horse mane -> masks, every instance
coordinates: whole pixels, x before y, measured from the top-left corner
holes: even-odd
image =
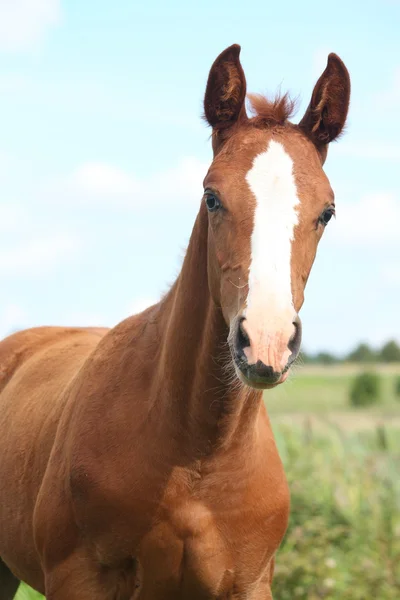
[[[273,100],[261,94],[249,94],[248,96],[250,112],[254,115],[251,120],[252,124],[257,127],[280,125],[285,125],[295,112],[297,103],[295,99],[291,99],[288,93],[282,94],[278,93]]]

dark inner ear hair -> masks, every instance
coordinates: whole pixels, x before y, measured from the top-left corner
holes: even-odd
[[[314,143],[318,148],[331,142],[339,137],[343,131],[347,116],[350,98],[350,80],[348,72],[344,64],[338,56],[332,53],[328,57],[327,66],[315,85],[310,103],[303,117],[298,126]]]
[[[246,82],[243,70],[239,59],[240,49],[239,45],[233,45],[221,53],[214,62],[211,68],[208,78],[204,100],[204,117],[209,124],[215,129],[224,129],[232,126],[243,114],[242,109],[244,104],[246,92]]]

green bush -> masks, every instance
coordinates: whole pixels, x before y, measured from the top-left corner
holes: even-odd
[[[395,395],[399,401],[400,399],[400,376],[399,376],[395,378],[394,385],[394,389]]]
[[[386,362],[400,362],[400,348],[395,340],[391,340],[385,344],[382,348],[380,352],[380,357],[381,361]]]
[[[352,362],[359,363],[376,362],[377,358],[377,353],[365,343],[360,343],[347,357],[347,361]]]
[[[359,375],[354,379],[350,389],[350,402],[353,407],[363,407],[372,405],[380,400],[381,384],[380,376],[376,373],[372,372],[366,372]]]

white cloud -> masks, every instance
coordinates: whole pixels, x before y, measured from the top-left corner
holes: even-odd
[[[4,151],[0,150],[0,183],[3,183],[3,180],[7,177],[10,167],[11,162],[9,157]],[[1,93],[1,84],[0,86],[0,95]]]
[[[49,28],[59,24],[61,17],[61,5],[60,0],[0,0],[0,50],[7,51],[14,51],[25,50],[36,46],[42,39]]]
[[[54,269],[61,262],[67,262],[76,255],[80,244],[75,238],[64,234],[48,236],[47,238],[35,239],[14,247],[0,250],[0,276],[13,275],[36,276],[46,274]]]
[[[339,155],[350,156],[355,158],[379,160],[400,161],[400,144],[377,141],[373,142],[354,143],[343,140],[339,145],[335,147],[335,153]]]
[[[181,198],[184,194],[189,200],[193,200],[197,203],[201,197],[202,193],[202,182],[209,168],[209,164],[192,157],[186,157],[181,160],[177,166],[167,171],[161,172],[155,176],[154,180],[150,186],[149,193],[156,202],[163,200],[162,194],[164,193],[168,196],[177,197]]]
[[[100,196],[114,195],[123,196],[136,194],[140,186],[135,178],[117,167],[104,163],[88,162],[81,166],[72,174],[71,179],[72,187],[78,191],[91,195]]]
[[[394,245],[400,249],[399,227],[400,217],[400,199],[391,193],[376,193],[363,196],[353,203],[343,203],[338,210],[338,217],[332,228],[328,228],[330,243],[343,245],[341,244],[346,243],[350,246],[365,244]]]
[[[53,202],[54,197],[69,204],[94,203],[106,203],[114,207],[118,205],[127,208],[134,208],[145,203],[147,206],[170,202],[177,203],[183,201],[187,204],[198,206],[202,193],[202,182],[210,165],[193,157],[183,157],[177,165],[167,170],[157,172],[146,177],[140,178],[134,174],[123,170],[116,166],[105,163],[89,162],[80,165],[67,179],[53,182],[50,189],[45,190],[43,195]]]
[[[12,333],[15,329],[23,328],[26,321],[27,316],[25,311],[19,306],[14,304],[9,304],[5,306],[0,314],[0,340]]]
[[[59,323],[64,326],[81,327],[107,327],[106,318],[102,315],[98,313],[74,312],[70,314],[63,317],[59,320]]]
[[[151,297],[137,297],[129,307],[128,310],[128,314],[130,315],[134,315],[139,313],[143,311],[147,308],[159,301]]]
[[[26,93],[31,92],[31,78],[25,74],[23,75],[16,73],[10,73],[2,72],[0,75],[0,92],[2,95],[9,94],[13,94],[20,95]],[[1,40],[0,42],[0,50],[1,48]]]
[[[385,110],[393,110],[397,111],[400,104],[400,66],[393,73],[391,82],[389,87],[385,90],[376,94],[375,96],[376,102],[379,106],[379,109],[381,113]]]
[[[327,65],[328,56],[331,50],[325,48],[321,48],[314,52],[312,63],[312,74],[314,78],[318,78],[322,74],[325,69]]]
[[[0,233],[16,232],[21,230],[21,226],[26,222],[26,213],[18,206],[14,206],[10,204],[2,204],[0,207]]]
[[[383,283],[387,284],[391,287],[400,287],[400,265],[395,263],[391,264],[387,264],[382,267],[381,275]]]

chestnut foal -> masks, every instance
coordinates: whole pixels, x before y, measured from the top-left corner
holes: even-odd
[[[288,525],[289,492],[262,398],[263,391],[284,381],[300,347],[301,325],[298,314],[303,302],[304,290],[324,228],[335,211],[333,191],[323,170],[328,144],[340,134],[348,112],[350,85],[347,69],[333,53],[314,89],[308,109],[298,126],[288,121],[292,107],[286,96],[271,102],[260,96],[251,97],[254,116],[250,119],[245,111],[246,81],[239,59],[240,46],[232,45],[217,58],[210,71],[204,102],[205,117],[212,128],[213,161],[204,180],[204,195],[179,277],[167,295],[157,304],[110,330],[45,327],[18,332],[0,343],[0,600],[11,600],[21,579],[53,600],[143,600],[270,599],[274,557]]]

